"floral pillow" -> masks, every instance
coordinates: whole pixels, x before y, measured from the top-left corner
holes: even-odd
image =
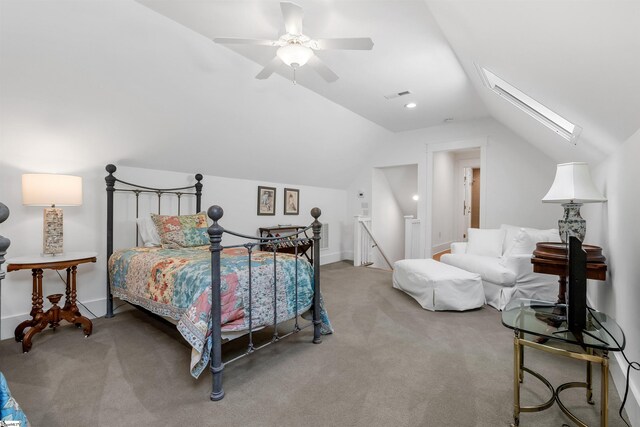
[[[157,229],[163,248],[171,249],[175,249],[183,247],[190,247],[201,246],[209,244],[209,237],[207,231],[208,224],[205,213],[203,212],[193,215],[169,216],[151,214],[151,217]]]

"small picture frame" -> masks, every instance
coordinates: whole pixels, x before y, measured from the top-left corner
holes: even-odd
[[[258,186],[257,211],[257,215],[275,216],[276,196],[276,188],[272,187]]]
[[[299,215],[299,191],[300,190],[296,189],[284,188],[284,215]]]

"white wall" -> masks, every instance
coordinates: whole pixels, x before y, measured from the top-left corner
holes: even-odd
[[[418,204],[418,217],[424,220],[426,209],[427,168],[426,163],[426,145],[451,142],[473,140],[480,138],[486,140],[486,168],[483,172],[486,185],[486,202],[484,208],[483,228],[497,228],[502,222],[538,228],[553,228],[563,212],[557,205],[542,204],[541,200],[551,184],[555,175],[555,162],[492,118],[447,124],[393,135],[393,139],[387,140],[372,147],[373,156],[365,167],[361,168],[356,178],[348,188],[349,215],[356,215],[361,211],[360,202],[371,202],[371,168],[414,163],[418,162],[418,193],[420,197]],[[365,199],[359,199],[356,193],[361,190],[365,193]],[[422,242],[421,247],[424,252],[426,242]]]
[[[448,151],[434,153],[433,160],[433,172],[432,177],[433,183],[432,202],[433,206],[432,221],[432,253],[436,253],[448,248],[454,237],[453,233],[455,222],[454,207],[460,192],[456,190],[456,160],[455,153]]]
[[[640,228],[637,223],[640,216],[640,192],[638,184],[640,180],[640,169],[636,166],[640,155],[640,131],[638,131],[605,161],[591,169],[594,180],[601,191],[608,198],[608,203],[585,205],[581,210],[582,217],[587,221],[587,233],[585,241],[602,247],[604,254],[607,258],[608,270],[606,282],[590,281],[588,287],[589,302],[598,309],[612,316],[623,329],[627,340],[626,353],[630,360],[640,361],[640,311],[638,307],[640,300],[640,264],[637,259],[640,254]],[[636,371],[631,372],[631,388],[632,396],[627,404],[627,409],[633,425],[640,425],[640,377]],[[619,353],[614,353],[620,367],[612,369],[612,375],[619,391],[623,392],[625,365]]]
[[[372,203],[371,207],[372,217],[372,233],[392,265],[396,261],[404,258],[404,214],[397,201],[383,168],[375,168],[372,172]],[[390,269],[376,248],[372,250],[374,266],[380,268]]]
[[[59,172],[83,176],[84,198],[82,206],[64,208],[64,231],[65,251],[98,251],[98,263],[79,266],[78,273],[78,297],[97,316],[104,315],[106,288],[106,195],[104,178],[107,174],[102,166],[88,169],[74,169],[72,160],[66,168],[61,162],[57,168],[19,169],[8,164],[1,164],[0,180],[3,184],[0,198],[11,210],[11,215],[2,228],[2,234],[13,241],[6,257],[41,253],[42,229],[42,208],[23,206],[21,200],[21,174],[29,172]],[[218,177],[205,175],[203,181],[203,210],[215,203],[225,208],[225,214],[220,224],[229,229],[251,235],[256,235],[258,227],[292,223],[306,225],[313,222],[309,212],[316,205],[322,209],[320,221],[330,224],[330,248],[321,254],[321,263],[338,261],[343,258],[342,251],[345,245],[342,231],[347,227],[346,206],[346,191],[326,188]],[[31,305],[31,274],[26,271],[8,273],[2,284],[2,315],[1,338],[9,338],[19,322],[28,318]],[[153,186],[180,186],[195,183],[194,174],[190,174],[124,167],[120,167],[116,173],[117,177],[126,181]],[[116,249],[135,245],[135,223],[130,219],[135,217],[133,198],[118,193],[115,197],[114,222],[119,227],[114,240]],[[257,185],[277,186],[276,216],[256,216]],[[300,189],[300,216],[283,215],[282,197],[284,187]],[[44,280],[44,294],[58,293],[64,287],[54,272],[46,270]],[[184,214],[195,208],[195,204],[187,202],[182,207]],[[154,195],[149,201],[149,210],[155,210],[156,200]],[[234,242],[226,239],[222,242]]]

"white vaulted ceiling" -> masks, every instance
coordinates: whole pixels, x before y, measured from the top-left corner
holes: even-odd
[[[285,67],[265,81],[253,78],[275,53],[275,48],[252,46],[231,48],[213,43],[213,37],[276,38],[283,29],[278,0],[183,0],[57,1],[1,0],[0,5],[0,84],[2,154],[20,169],[47,169],[44,162],[59,163],[70,158],[86,167],[96,162],[282,182],[344,188],[354,179],[377,143],[395,144],[402,140],[395,132],[441,124],[447,117],[459,122],[490,115],[557,161],[601,161],[640,127],[640,1],[451,0],[296,0],[305,9],[304,32],[312,37],[371,37],[375,44],[372,51],[324,51],[317,54],[341,79],[329,85],[309,69],[301,69],[294,86]],[[473,63],[478,63],[584,129],[575,147],[481,85]],[[387,101],[383,95],[410,89],[412,95]],[[413,111],[402,108],[409,100],[419,104]]]
[[[304,10],[303,33],[314,38],[371,37],[375,43],[372,51],[321,51],[316,54],[339,76],[339,80],[330,84],[324,81],[309,67],[301,67],[296,76],[299,84],[391,131],[415,129],[440,124],[447,118],[464,120],[487,116],[486,111],[455,55],[423,0],[320,1],[316,0],[295,0]],[[285,30],[279,1],[206,1],[138,0],[142,4],[210,39],[225,37],[276,39]],[[211,45],[211,57],[219,55],[219,51],[230,49],[250,60],[245,67],[248,73],[257,74],[275,55],[277,48],[265,46],[229,46]],[[273,79],[292,78],[292,70],[283,64],[279,70],[281,77],[276,75],[258,85],[266,90],[273,86]],[[410,90],[411,95],[389,100],[384,95]],[[402,106],[411,101],[416,102],[419,108],[409,111]]]
[[[428,5],[492,116],[559,162],[582,160],[598,163],[640,128],[640,1],[606,1],[598,0],[582,1],[498,0],[464,1],[427,0]],[[483,86],[473,64],[480,64],[555,112],[583,128],[582,134],[574,146]]]

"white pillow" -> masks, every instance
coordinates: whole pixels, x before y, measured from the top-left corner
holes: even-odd
[[[138,230],[144,247],[150,247],[161,246],[161,240],[154,222],[149,214],[149,216],[143,217],[137,219]]]
[[[507,231],[498,229],[482,229],[468,228],[468,241],[466,253],[470,254],[494,257],[498,258],[501,257],[503,248],[503,242]]]
[[[556,229],[540,230],[525,228],[521,228],[519,233],[514,239],[513,243],[508,250],[503,254],[506,257],[517,255],[532,255],[532,254],[536,247],[536,243],[541,242],[559,241],[559,231]]]
[[[515,242],[515,239],[519,234],[522,228],[517,226],[514,226],[506,224],[501,224],[500,229],[506,231],[505,238],[503,244],[502,253],[506,253],[510,251],[511,248]]]

